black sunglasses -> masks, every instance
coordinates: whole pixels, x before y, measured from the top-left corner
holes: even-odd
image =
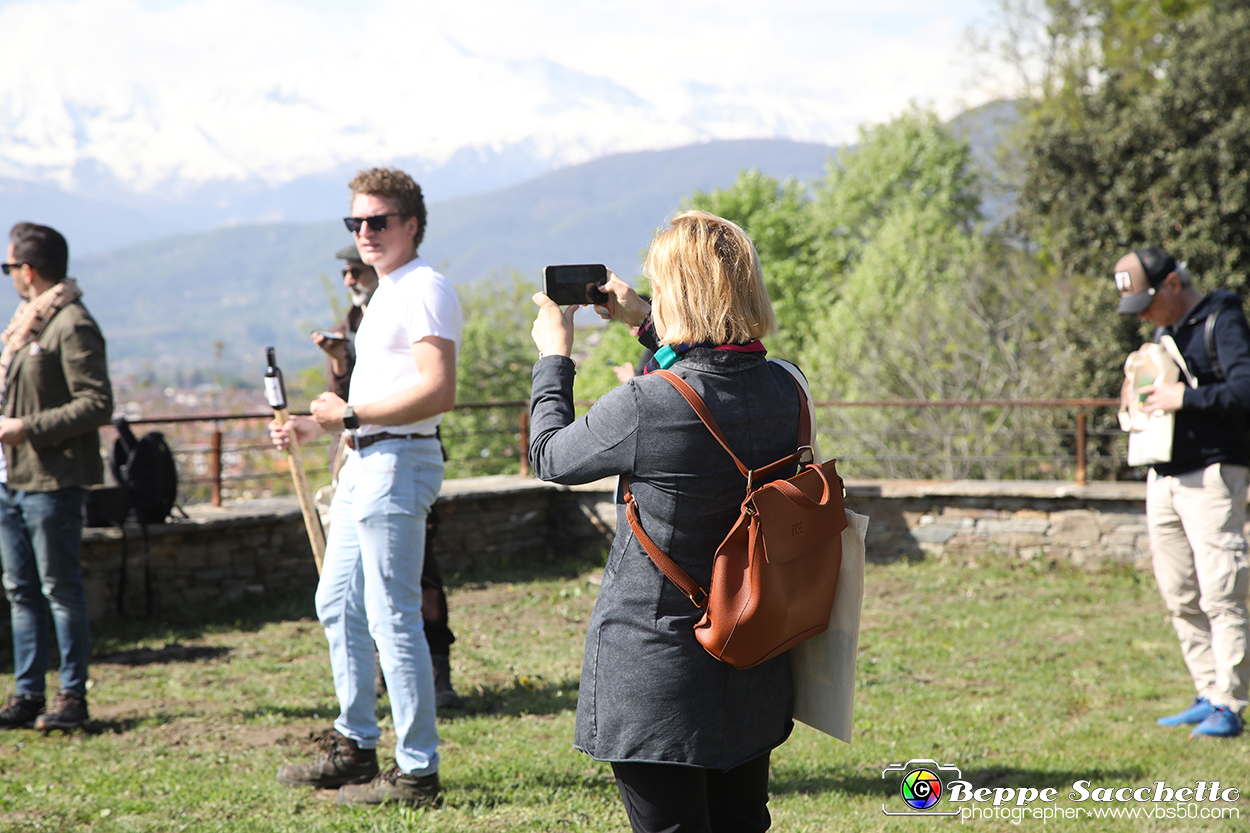
[[[24,262],[15,262],[13,263],[6,263],[0,264],[0,267],[5,275],[10,275],[13,269],[18,268],[24,265],[28,265]]]
[[[365,266],[354,266],[342,269],[341,274],[345,279],[348,275],[350,275],[357,280],[368,273],[369,267]]]
[[[381,232],[386,230],[388,223],[388,218],[394,216],[396,217],[405,216],[400,213],[389,213],[364,217],[347,217],[343,218],[345,224],[348,230],[354,234],[358,234],[366,224],[371,229],[376,232]]]

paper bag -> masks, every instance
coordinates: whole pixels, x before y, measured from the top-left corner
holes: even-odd
[[[1137,391],[1146,386],[1175,383],[1179,378],[1180,368],[1162,345],[1150,343],[1129,354],[1125,364],[1126,381],[1122,389],[1120,410],[1118,415],[1121,428],[1129,433],[1128,464],[1135,466],[1169,462],[1171,458],[1174,423],[1174,414],[1159,412],[1147,413],[1143,407],[1145,396]]]
[[[860,615],[863,597],[865,539],[869,518],[846,509],[848,525],[842,533],[842,562],[829,625],[826,631],[801,643],[789,651],[795,692],[794,719],[802,722],[847,743],[852,739],[854,689]]]

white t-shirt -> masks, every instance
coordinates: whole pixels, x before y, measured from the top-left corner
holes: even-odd
[[[412,345],[429,335],[453,341],[457,357],[462,337],[462,314],[458,298],[450,282],[419,256],[389,274],[380,277],[379,285],[368,304],[355,338],[356,361],[350,381],[349,403],[355,406],[375,402],[419,384],[422,376],[413,359]],[[442,420],[442,413],[421,421],[398,426],[364,425],[356,432],[362,435],[387,432],[397,434],[432,433]]]

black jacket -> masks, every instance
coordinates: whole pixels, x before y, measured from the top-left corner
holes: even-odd
[[[1247,422],[1250,411],[1250,327],[1242,310],[1242,300],[1228,290],[1218,290],[1205,296],[1181,322],[1160,332],[1173,337],[1191,373],[1198,380],[1198,387],[1185,389],[1182,409],[1175,414],[1172,462],[1153,466],[1157,474],[1172,476],[1201,469],[1216,462],[1246,466],[1250,460],[1250,446],[1247,442]],[[1225,377],[1221,380],[1207,349],[1205,334],[1207,319],[1218,310],[1214,331],[1214,357],[1222,368]]]

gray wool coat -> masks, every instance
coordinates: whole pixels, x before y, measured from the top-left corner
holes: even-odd
[[[793,696],[788,654],[742,671],[711,657],[696,640],[692,629],[702,614],[657,568],[630,531],[619,490],[616,534],[588,630],[578,701],[574,746],[599,760],[672,763],[719,769],[735,767],[781,744],[791,733]],[[626,475],[639,507],[642,527],[664,551],[706,590],[710,579],[714,552],[739,515],[746,480],[680,394],[659,376],[639,376],[604,395],[581,419],[574,419],[573,388],[574,363],[564,356],[542,357],[533,367],[530,461],[539,478],[563,484],[583,483],[611,475]],[[670,368],[700,394],[739,458],[752,469],[794,452],[798,435],[799,398],[789,373],[758,354],[695,348]]]

